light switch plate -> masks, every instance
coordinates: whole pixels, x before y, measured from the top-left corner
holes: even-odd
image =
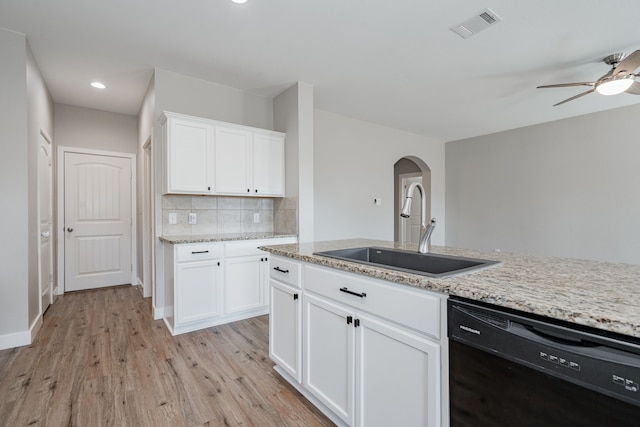
[[[197,214],[195,213],[189,213],[188,218],[188,222],[189,224],[194,225],[197,223]]]
[[[254,213],[253,216],[253,222],[255,223],[259,223],[260,221],[260,213]]]
[[[382,199],[380,198],[374,198],[374,205],[380,206],[381,204],[382,206]]]
[[[168,222],[170,225],[174,225],[177,224],[177,213],[169,213],[168,218]]]

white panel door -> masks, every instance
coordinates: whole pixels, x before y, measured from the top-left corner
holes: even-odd
[[[283,138],[271,135],[265,135],[255,132],[253,138],[253,177],[254,193],[260,195],[280,196],[284,195],[284,142]]]
[[[65,243],[65,291],[72,291],[131,283],[132,269],[131,240],[132,236],[132,218],[131,195],[132,178],[131,159],[127,158],[88,154],[65,153],[64,187],[65,213],[64,223]]]
[[[53,303],[53,275],[52,228],[52,181],[51,142],[46,139],[41,133],[39,139],[38,172],[39,214],[40,256],[39,254],[40,281],[41,303],[41,313],[44,313],[49,305]]]

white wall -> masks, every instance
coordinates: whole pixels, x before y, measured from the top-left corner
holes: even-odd
[[[414,155],[423,160],[429,167],[432,173],[431,214],[438,219],[438,225],[432,239],[433,243],[439,245],[444,243],[445,172],[444,145],[430,138],[350,118],[321,110],[315,110],[314,129],[314,154],[315,230],[315,240],[326,240],[352,238],[370,238],[388,240],[394,240],[394,164],[403,157]],[[375,206],[373,202],[374,198],[382,198],[382,206]]]
[[[89,149],[137,154],[138,128],[136,116],[127,115],[86,108],[61,104],[54,104],[54,129],[56,136],[56,145]]]
[[[446,143],[447,237],[447,245],[579,258],[586,259],[640,263],[640,119],[640,105],[627,107],[489,135]]]

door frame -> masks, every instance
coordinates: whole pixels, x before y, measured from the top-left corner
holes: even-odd
[[[152,136],[150,136],[144,144],[142,152],[143,158],[142,197],[143,195],[142,208],[142,219],[141,223],[142,231],[142,261],[143,265],[138,267],[142,269],[143,297],[150,297],[154,298],[155,290],[155,248],[154,244],[155,224],[153,220],[154,216],[154,191],[155,187],[153,178],[154,174],[153,161],[154,149],[152,143]]]
[[[58,290],[58,282],[54,280],[55,246],[55,241],[54,236],[56,233],[53,202],[54,198],[54,174],[53,170],[54,166],[54,156],[53,141],[51,137],[45,129],[39,128],[39,134],[50,146],[49,160],[51,164],[48,186],[49,184],[50,210],[50,221],[51,221],[49,233],[50,233],[49,241],[50,249],[50,264],[51,284],[50,295],[51,305],[55,300],[55,296]],[[42,282],[42,247],[40,241],[40,227],[38,230],[38,267],[39,311],[40,315],[44,315],[44,309],[42,306],[42,294],[44,286]],[[38,163],[37,171],[38,175],[37,183],[37,223],[39,228],[41,223],[41,200],[40,196],[42,189],[40,185],[40,168]],[[38,140],[38,148],[41,146]]]
[[[56,210],[57,214],[56,219],[56,231],[62,230],[62,233],[56,232],[57,262],[57,283],[58,295],[63,295],[65,290],[65,241],[64,237],[65,199],[65,183],[64,176],[65,168],[64,161],[66,153],[73,153],[128,158],[131,164],[131,179],[130,183],[131,189],[131,262],[132,266],[131,277],[131,285],[137,284],[137,262],[136,249],[137,245],[136,206],[136,154],[62,146],[58,146],[56,152]]]
[[[405,197],[405,188],[407,179],[410,178],[420,177],[424,180],[422,172],[411,172],[399,174],[399,180],[398,198],[397,202],[399,207],[403,206],[404,201]],[[398,221],[398,242],[406,242],[406,221]],[[427,197],[427,195],[422,195],[422,197]]]

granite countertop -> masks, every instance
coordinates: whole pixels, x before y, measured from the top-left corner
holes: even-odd
[[[376,240],[353,239],[347,240],[271,246],[261,248],[274,254],[389,281],[467,298],[613,332],[640,338],[640,265],[524,255],[483,250],[475,250],[433,246],[432,253],[501,261],[502,263],[477,272],[441,279],[422,276],[378,267],[313,255],[314,252],[337,249],[371,246],[392,247],[414,251],[417,246]]]
[[[215,242],[250,240],[270,239],[277,238],[298,237],[294,234],[285,234],[270,232],[250,232],[248,233],[233,233],[217,234],[193,235],[160,236],[160,240],[166,242],[176,244],[194,243]]]

